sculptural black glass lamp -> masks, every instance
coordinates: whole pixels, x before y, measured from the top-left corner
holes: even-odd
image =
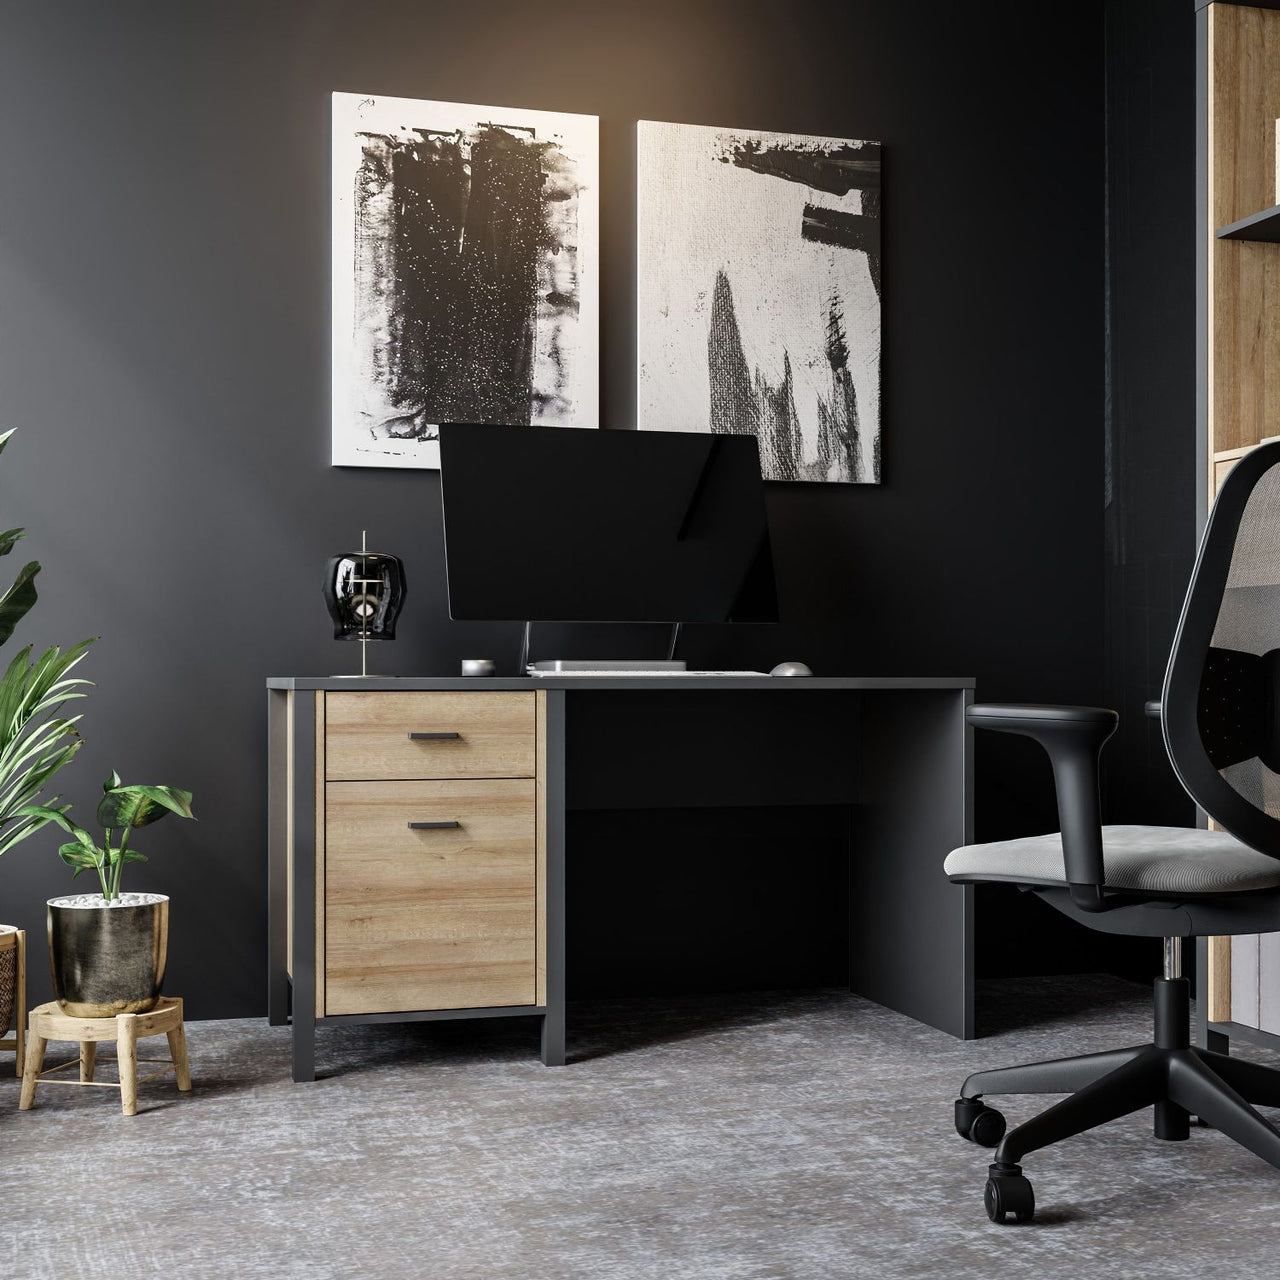
[[[334,639],[361,642],[361,676],[367,676],[367,646],[370,641],[394,640],[396,621],[407,591],[402,562],[394,555],[366,551],[366,535],[362,533],[362,551],[341,554],[328,560],[324,587],[325,599],[334,624]]]

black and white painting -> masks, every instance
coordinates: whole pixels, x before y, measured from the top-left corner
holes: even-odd
[[[756,434],[765,477],[772,480],[869,483],[880,481],[880,145],[875,142],[642,121],[638,127],[639,258],[638,265],[638,425],[643,429]]]
[[[333,99],[333,257],[332,462],[337,465],[437,468],[439,422],[580,427],[598,426],[598,118],[591,116],[335,92]]]

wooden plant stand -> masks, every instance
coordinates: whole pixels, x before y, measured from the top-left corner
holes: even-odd
[[[19,1110],[29,1110],[33,1104],[38,1083],[115,1088],[120,1089],[123,1115],[137,1115],[137,1084],[174,1072],[178,1089],[185,1092],[192,1088],[183,1020],[183,1003],[180,998],[162,997],[154,1009],[144,1014],[122,1014],[112,1018],[82,1018],[63,1013],[54,1001],[37,1007],[31,1013]],[[94,1081],[97,1043],[104,1040],[117,1041],[118,1082]],[[79,1057],[43,1070],[44,1054],[48,1040],[77,1042],[79,1046]],[[166,1033],[171,1059],[140,1059],[137,1055],[138,1039]],[[79,1065],[79,1080],[49,1078],[57,1072]],[[160,1069],[138,1079],[138,1062],[163,1064]]]
[[[0,959],[15,966],[15,992],[13,1021],[15,1035],[0,1039],[0,1050],[12,1050],[15,1054],[15,1075],[19,1076],[23,1074],[27,1022],[25,969],[26,951],[26,936],[23,930],[0,925]],[[8,1028],[0,1026],[0,1035]]]

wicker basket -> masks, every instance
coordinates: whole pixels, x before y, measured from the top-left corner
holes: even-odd
[[[17,1004],[18,964],[17,929],[11,926],[0,925],[0,1038],[5,1036],[12,1024]]]
[[[25,932],[13,926],[0,925],[0,1050],[8,1049],[15,1051],[15,1068],[20,1075],[25,1037]],[[15,1035],[5,1037],[10,1028],[14,1028]]]

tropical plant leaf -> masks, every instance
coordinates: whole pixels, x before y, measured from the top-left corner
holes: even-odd
[[[14,528],[0,532],[0,556],[7,555],[18,541],[25,537],[25,530],[21,528]]]
[[[96,868],[99,864],[96,850],[86,850],[80,843],[68,842],[60,846],[58,850],[59,856],[67,865],[85,868]]]
[[[109,792],[121,786],[122,782],[119,774],[113,770],[111,777],[103,783],[103,789],[104,793]]]
[[[6,444],[16,429],[12,428],[1,433],[0,434],[0,453],[2,453]]]
[[[13,583],[0,598],[0,645],[8,640],[16,626],[37,601],[38,595],[33,581],[40,570],[40,563],[33,561],[24,566]]]
[[[191,808],[191,792],[171,787],[134,784],[114,787],[105,793],[97,811],[97,819],[101,826],[112,828],[138,828],[154,822],[171,812],[187,818],[195,818]]]

